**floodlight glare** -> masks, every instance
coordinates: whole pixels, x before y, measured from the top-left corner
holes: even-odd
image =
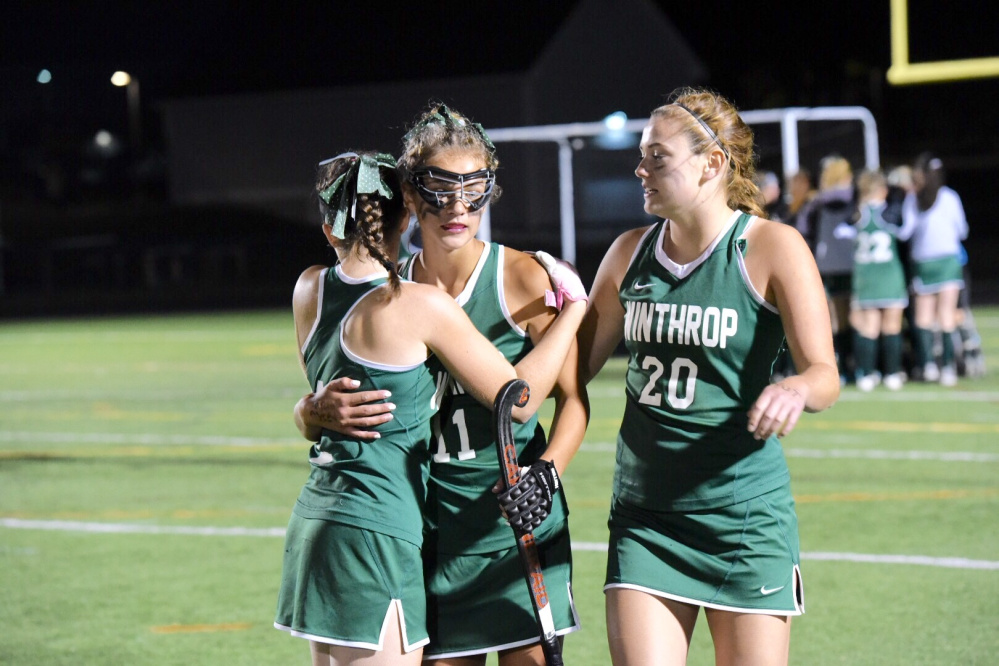
[[[617,111],[606,116],[603,122],[606,128],[611,131],[619,131],[625,128],[627,120],[627,116],[625,112],[621,111]]]
[[[101,148],[108,148],[113,142],[113,137],[109,131],[101,129],[94,135],[94,143]]]
[[[110,80],[112,84],[118,87],[123,87],[128,86],[131,81],[131,76],[127,72],[121,71],[115,71]]]

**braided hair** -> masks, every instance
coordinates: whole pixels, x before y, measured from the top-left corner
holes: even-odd
[[[388,197],[380,192],[356,193],[356,179],[347,186],[353,188],[349,193],[354,203],[347,212],[343,230],[343,245],[351,253],[358,254],[362,248],[389,271],[388,280],[391,293],[399,293],[400,281],[394,262],[388,255],[385,239],[395,234],[403,219],[404,203],[397,171],[379,163],[378,174],[392,196]],[[333,227],[338,208],[325,201],[321,194],[352,169],[362,156],[375,156],[374,152],[344,153],[346,154],[320,164],[315,184],[322,222]]]

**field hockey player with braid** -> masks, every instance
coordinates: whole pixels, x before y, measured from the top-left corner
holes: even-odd
[[[476,238],[484,208],[498,197],[496,149],[480,126],[444,104],[431,104],[404,137],[400,160],[407,203],[419,222],[424,247],[402,267],[404,277],[435,288],[462,306],[476,327],[531,385],[530,417],[513,424],[519,462],[528,468],[515,493],[498,498],[493,489],[500,475],[489,410],[472,400],[460,380],[452,383],[438,418],[439,434],[433,457],[427,507],[427,545],[424,549],[431,639],[424,656],[444,666],[484,664],[488,653],[498,653],[500,666],[515,666],[544,663],[536,623],[511,528],[500,511],[507,506],[507,516],[533,530],[540,550],[546,584],[559,636],[578,628],[571,595],[571,559],[566,505],[558,480],[582,441],[587,419],[583,390],[578,380],[575,348],[570,349],[557,376],[539,372],[543,342],[567,307],[578,307],[586,295],[577,275],[548,255],[533,256]],[[382,405],[363,404],[386,397],[372,392],[345,393],[348,384],[344,380],[304,398],[295,409],[301,422],[365,436],[363,428],[393,418]],[[550,393],[556,397],[554,423],[548,442],[534,412]],[[512,495],[535,498],[524,508]]]
[[[609,248],[594,279],[587,316],[578,336],[583,376],[594,377],[623,338],[629,357],[626,378],[626,404],[619,433],[609,524],[610,540],[605,589],[609,646],[614,666],[684,664],[695,625],[702,608],[713,639],[717,665],[787,663],[791,617],[804,612],[797,525],[788,469],[778,437],[791,432],[802,412],[828,408],[838,397],[839,382],[823,285],[812,255],[800,234],[788,225],[761,219],[759,192],[753,182],[753,134],[728,101],[712,92],[684,89],[654,111],[643,132],[636,176],[642,181],[645,211],[662,219],[653,225],[624,232]],[[771,385],[772,365],[786,339],[797,373]]]
[[[283,569],[275,626],[310,641],[313,666],[361,663],[370,666],[419,664],[429,639],[421,551],[429,469],[436,442],[430,425],[451,376],[479,403],[491,405],[502,385],[521,374],[477,330],[459,304],[436,287],[401,279],[394,269],[401,235],[410,221],[393,156],[382,154],[348,152],[321,163],[316,185],[324,235],[339,259],[334,267],[314,266],[304,270],[294,290],[293,311],[301,363],[310,386],[316,391],[344,376],[354,378],[364,390],[394,396],[394,419],[374,427],[376,441],[300,424],[304,435],[314,443],[308,452],[311,471],[294,507],[286,535]],[[540,376],[557,376],[586,308],[582,302],[569,304],[548,328],[535,369]],[[522,410],[515,418],[530,416]]]

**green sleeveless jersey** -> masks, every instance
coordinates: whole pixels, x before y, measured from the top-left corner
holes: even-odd
[[[501,476],[492,427],[492,412],[477,401],[452,379],[441,410],[434,420],[436,441],[431,469],[427,517],[428,527],[438,531],[438,550],[450,553],[478,553],[491,552],[515,546],[515,541],[511,528],[501,516],[496,496],[491,489]],[[474,271],[463,291],[456,299],[476,327],[512,365],[518,363],[534,347],[528,334],[516,324],[507,309],[503,288],[504,246],[493,243],[486,245]],[[527,423],[512,423],[520,466],[526,466],[536,461],[546,448],[545,435],[535,414]],[[534,533],[541,540],[564,522],[568,513],[563,496],[558,493],[551,516]],[[415,256],[404,269],[404,274],[412,280]]]
[[[662,248],[667,226],[665,220],[653,226],[640,240],[620,287],[619,298],[625,310],[624,341],[630,356],[626,379],[626,407],[618,437],[614,489],[615,498],[654,511],[685,511],[720,507],[741,502],[782,486],[790,477],[778,438],[758,442],[747,429],[747,412],[769,382],[771,368],[785,337],[777,311],[749,283],[743,258],[745,242],[741,237],[755,218],[736,211],[726,228],[699,258],[682,267],[668,258]]]
[[[908,303],[907,288],[904,267],[898,252],[898,244],[895,230],[883,220],[882,215],[885,205],[862,205],[860,218],[855,225],[857,232],[855,243],[852,282],[853,299],[863,308],[905,307]]]
[[[430,459],[431,419],[437,410],[442,392],[436,391],[441,365],[435,357],[411,366],[391,366],[368,361],[350,352],[342,341],[342,322],[359,301],[386,281],[384,277],[360,280],[347,277],[336,267],[323,272],[320,283],[318,316],[303,349],[308,381],[316,389],[343,375],[361,381],[358,390],[390,390],[396,407],[392,420],[375,428],[382,437],[367,442],[324,429],[320,440],[310,448],[311,474],[298,499],[294,512],[302,517],[329,520],[370,530],[422,545],[422,526]]]

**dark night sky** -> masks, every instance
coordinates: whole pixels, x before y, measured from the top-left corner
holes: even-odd
[[[33,77],[42,66],[52,69],[57,83],[79,92],[75,101],[82,116],[109,94],[105,79],[116,68],[138,73],[144,102],[152,107],[161,98],[345,85],[524,70],[576,4],[576,0],[512,1],[498,3],[297,1],[281,4],[220,2],[216,0],[170,2],[20,0],[6,5],[0,35],[0,66],[8,77],[14,72]],[[885,152],[901,154],[926,148],[933,139],[943,139],[967,152],[997,153],[996,114],[982,99],[997,99],[997,79],[894,88],[883,79],[890,60],[888,0],[841,0],[833,4],[785,0],[734,3],[722,0],[685,3],[660,0],[654,3],[674,22],[711,71],[708,83],[746,109],[793,105],[860,104],[870,107],[881,124]],[[974,3],[974,15],[958,10],[973,3],[957,2],[942,16],[938,2],[910,0],[911,60],[999,56],[999,3]],[[102,85],[102,93],[83,95],[84,85]]]
[[[310,0],[270,3],[203,0],[196,2],[18,0],[6,3],[0,33],[0,89],[3,95],[0,115],[10,119],[38,105],[28,97],[43,95],[45,104],[64,125],[93,133],[99,118],[125,124],[122,92],[107,83],[114,69],[127,69],[141,80],[144,115],[154,115],[158,99],[337,86],[525,70],[577,4],[577,0],[515,0],[489,3]],[[963,196],[973,226],[993,210],[989,194],[999,176],[999,78],[898,87],[887,84],[884,74],[890,63],[889,0],[731,2],[727,0],[688,2],[644,0],[660,7],[711,72],[706,84],[731,98],[741,109],[849,104],[870,107],[878,123],[883,165],[906,162],[925,149],[943,156],[953,184]],[[999,2],[960,1],[943,6],[929,0],[910,0],[910,61],[999,56]],[[53,82],[40,94],[33,78],[43,66],[53,71]],[[9,130],[0,143],[14,141],[17,130]],[[154,117],[146,126],[152,136],[156,123]]]

